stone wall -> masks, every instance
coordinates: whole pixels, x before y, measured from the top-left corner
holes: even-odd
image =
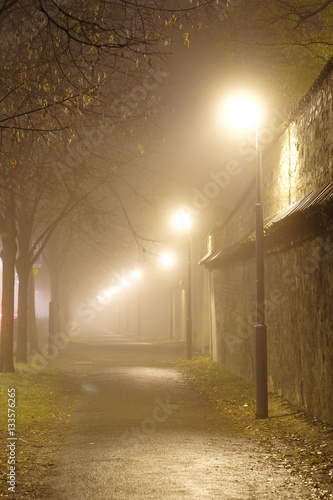
[[[273,148],[264,155],[263,169],[264,173],[264,198],[265,216],[269,217],[304,197],[309,193],[333,178],[333,78],[332,63],[330,63],[316,83],[291,116],[286,131],[279,139]]]
[[[333,232],[307,241],[302,245],[274,255],[269,255],[266,259],[266,285],[268,301],[266,308],[266,321],[268,332],[269,385],[271,389],[283,396],[300,408],[326,422],[333,423],[333,316],[331,306],[331,299],[333,295]],[[275,301],[269,300],[271,296],[276,297]]]
[[[321,235],[311,238],[307,237],[301,244],[294,245],[290,240],[283,249],[271,249],[265,255],[266,304],[266,322],[268,330],[268,359],[269,387],[296,405],[326,422],[333,423],[333,315],[330,303],[333,291],[333,223],[328,219]],[[263,156],[263,192],[264,218],[270,218],[333,179],[333,62],[331,61],[289,118],[283,133]],[[250,256],[219,267],[214,271],[215,285],[215,306],[217,317],[218,359],[233,371],[250,380],[254,380],[255,268],[254,257]],[[225,224],[217,239],[220,250],[227,249],[234,243],[249,235],[255,226],[255,187],[253,183]]]

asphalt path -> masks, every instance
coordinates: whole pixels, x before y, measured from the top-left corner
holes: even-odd
[[[79,391],[77,403],[71,415],[71,425],[51,458],[53,464],[45,484],[48,499],[63,499],[158,500],[195,499],[258,500],[311,499],[311,493],[297,476],[293,476],[255,441],[234,427],[227,415],[223,415],[209,402],[190,388],[174,364],[175,360],[185,354],[178,345],[169,345],[134,342],[109,334],[101,336],[87,337],[69,345],[54,362],[71,374]]]

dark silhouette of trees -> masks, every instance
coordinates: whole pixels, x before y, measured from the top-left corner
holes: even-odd
[[[294,0],[290,2],[278,0],[250,0],[240,1],[226,10],[223,16],[215,17],[215,25],[219,29],[218,35],[221,58],[221,67],[224,66],[226,73],[233,74],[235,82],[245,78],[256,85],[261,83],[263,92],[279,95],[277,105],[292,107],[302,96],[307,90],[322,68],[332,55],[333,37],[333,1]]]
[[[144,112],[144,98],[139,107],[130,94],[135,80],[140,81],[140,70],[143,64],[152,68],[152,59],[167,47],[173,30],[180,17],[198,9],[187,2],[185,7],[175,2],[143,2],[96,0],[69,0],[60,4],[52,0],[5,0],[0,3],[0,37],[2,49],[0,56],[0,80],[2,91],[0,99],[1,166],[1,208],[3,279],[2,324],[0,370],[12,371],[14,263],[20,279],[17,358],[22,361],[27,361],[27,290],[32,265],[49,240],[56,226],[106,179],[98,179],[99,171],[90,162],[89,185],[86,175],[86,157],[90,155],[92,134],[102,124],[103,138],[121,120]],[[58,147],[58,163],[39,158],[32,146],[37,141],[52,145],[52,156]],[[77,148],[69,163],[62,150],[63,144],[71,144]],[[125,87],[129,97],[126,103],[116,100]],[[109,113],[105,114],[102,107],[105,99],[109,101]],[[146,77],[145,91],[150,85]],[[20,250],[16,260],[16,244]]]

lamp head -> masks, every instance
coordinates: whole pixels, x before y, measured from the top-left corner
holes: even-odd
[[[176,225],[180,227],[189,227],[190,223],[190,215],[184,210],[180,210],[182,211],[177,212],[174,217]]]
[[[242,94],[235,94],[229,97],[229,99],[224,103],[223,107],[224,115],[227,119],[229,123],[240,129],[244,129],[249,128],[255,126],[259,123],[261,116],[261,108],[259,103],[257,99],[249,95],[241,93]]]
[[[161,256],[161,264],[166,267],[172,267],[174,263],[175,260],[173,255],[169,253]]]

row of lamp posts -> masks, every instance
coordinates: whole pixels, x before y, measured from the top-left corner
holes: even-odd
[[[256,105],[255,102],[243,97],[231,100],[226,108],[229,119],[235,124],[242,127],[251,126],[255,125],[256,173],[256,192],[255,215],[256,237],[256,323],[254,328],[255,334],[255,340],[256,366],[255,370],[256,386],[256,418],[268,418],[268,412],[267,363],[267,328],[265,322],[265,313],[264,302],[265,298],[264,281],[264,232],[262,198],[262,168],[261,149],[259,141],[259,128],[260,124],[259,109]],[[178,222],[187,227],[187,292],[186,315],[186,356],[188,360],[192,359],[192,286],[191,282],[192,274],[191,249],[191,223],[189,214],[182,212],[177,215]],[[141,323],[140,312],[139,310],[138,325],[138,330],[140,335]],[[165,257],[165,263],[170,264],[167,257]]]

